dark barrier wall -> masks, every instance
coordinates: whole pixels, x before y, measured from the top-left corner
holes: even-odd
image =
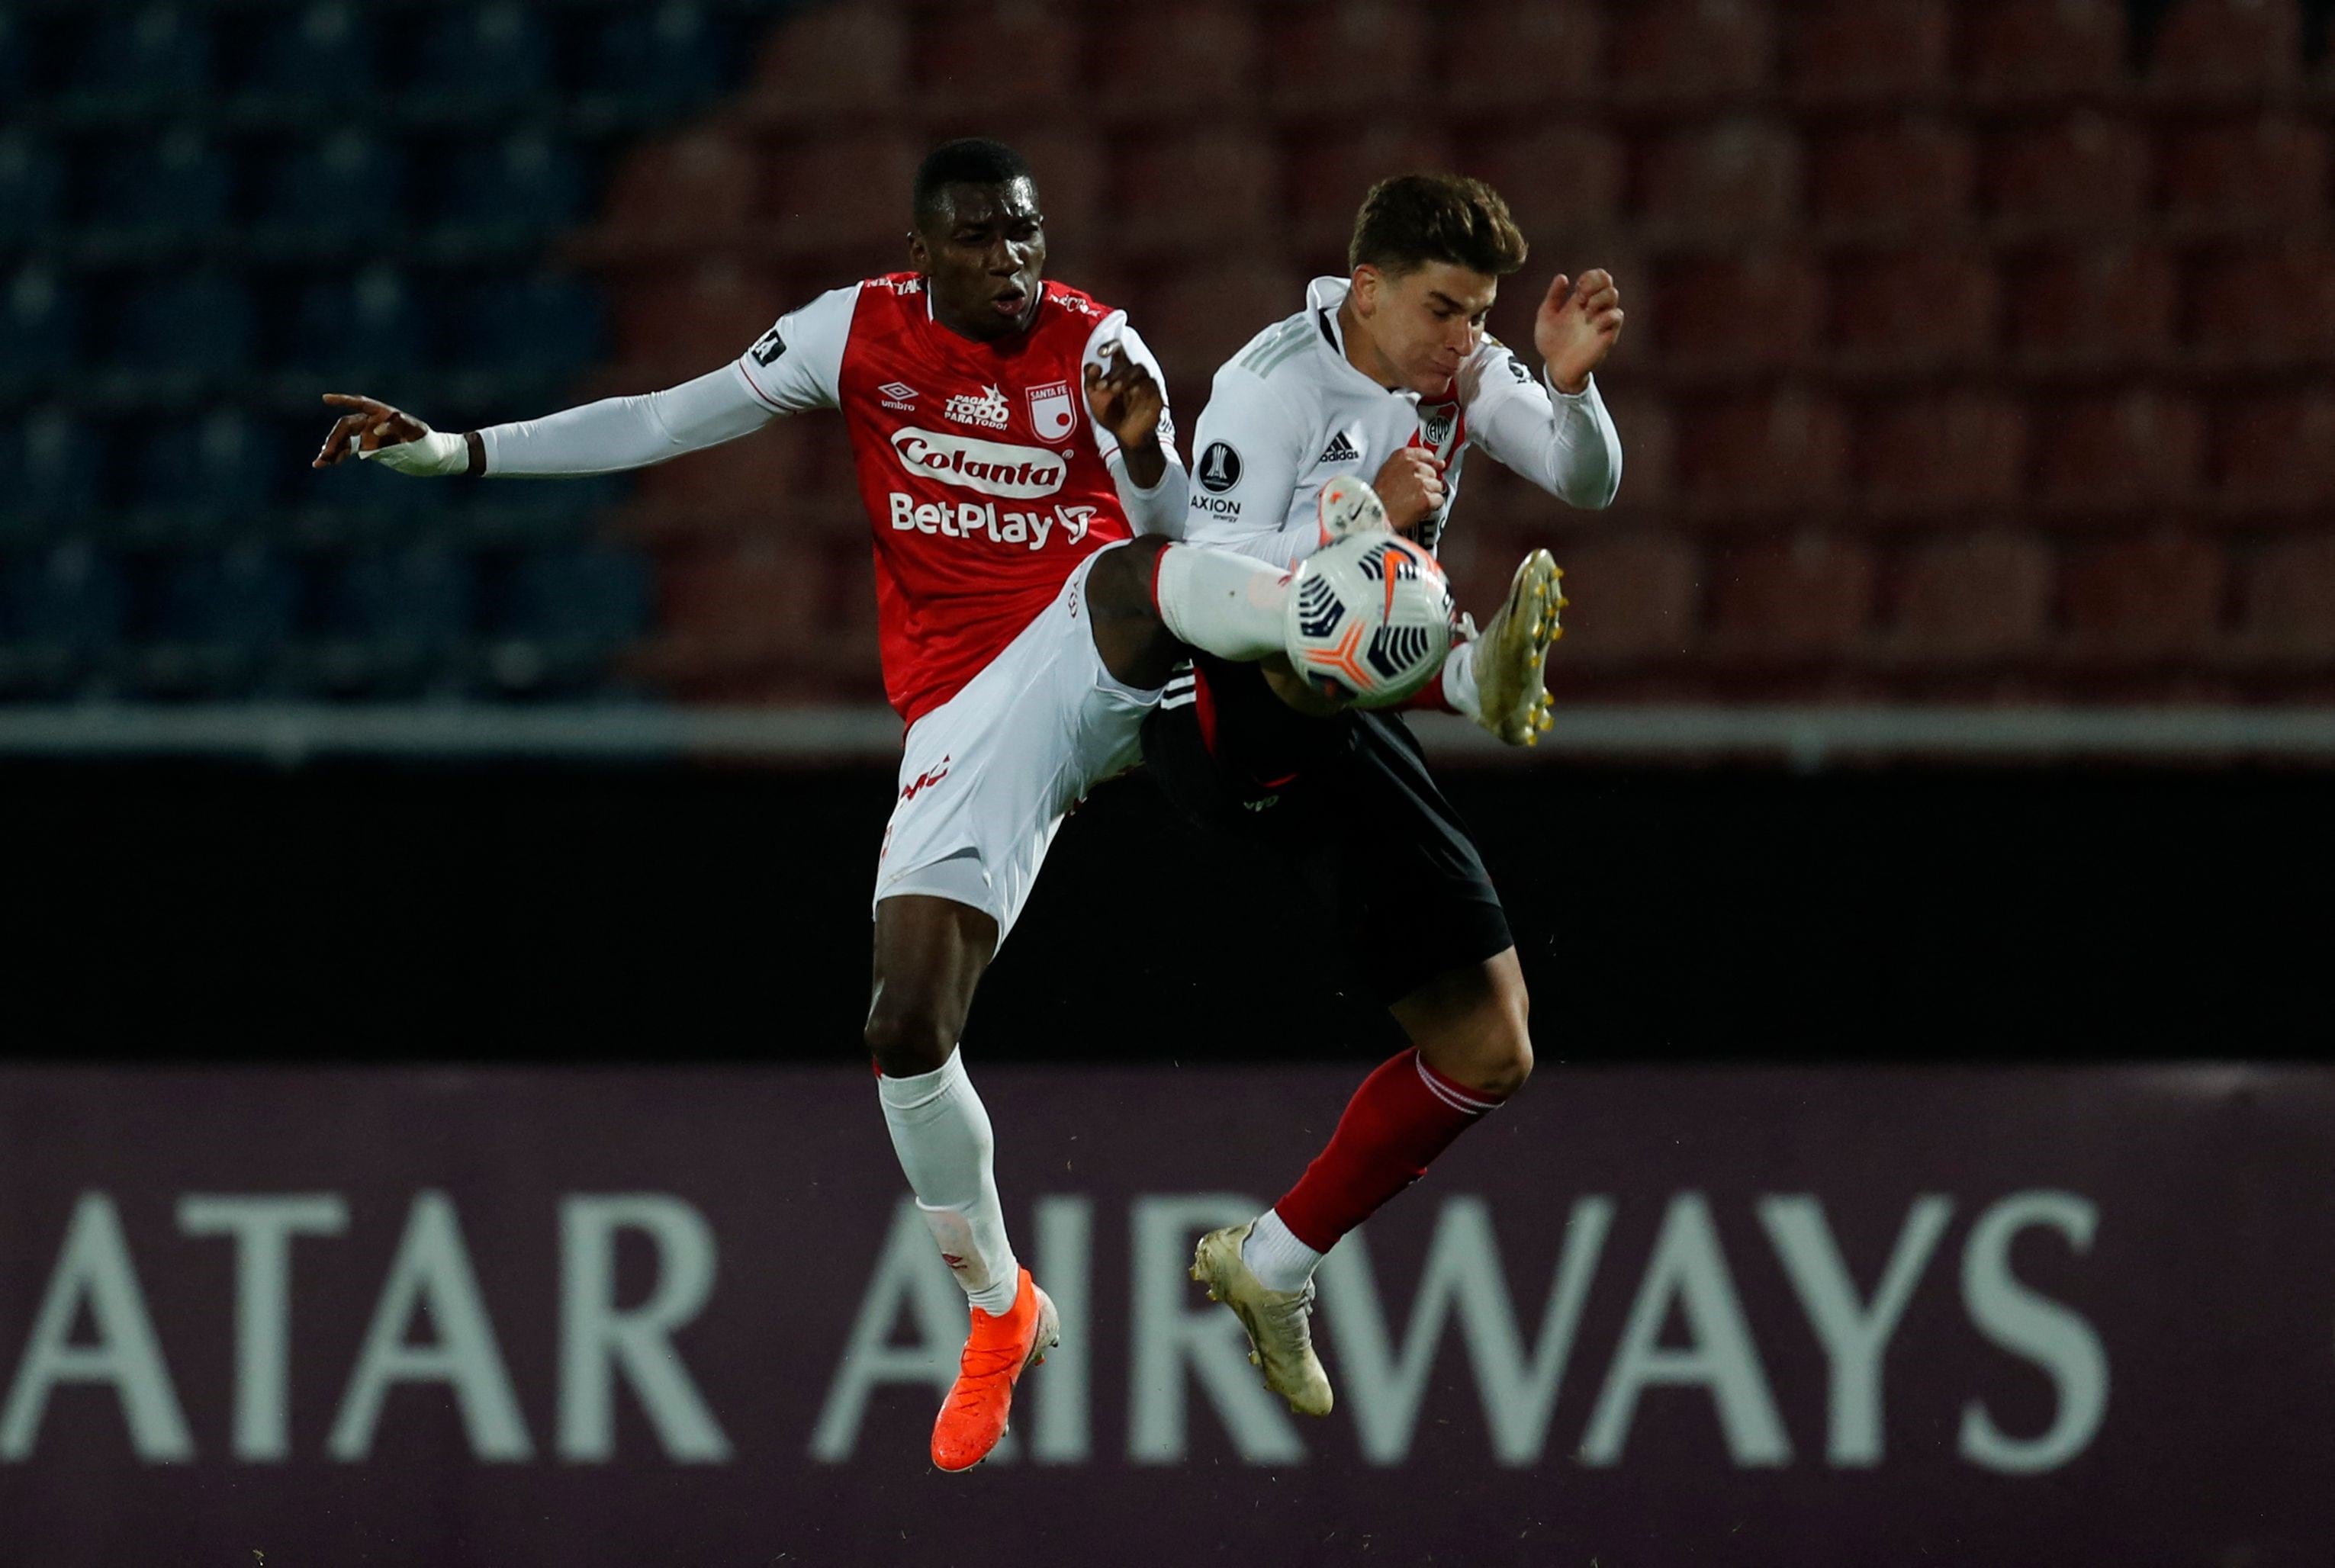
[[[984,1072],[1019,1244],[1063,1307],[1065,1342],[1028,1381],[1009,1456],[964,1479],[930,1472],[923,1445],[964,1308],[898,1186],[867,1080],[857,1072],[0,1072],[0,1563],[31,1564],[1197,1563],[2245,1564],[2324,1564],[2335,1534],[2330,1308],[2335,1306],[2335,1072],[2229,1068],[2103,1070],[1583,1070],[1546,1073],[1332,1260],[1317,1320],[1341,1402],[1330,1420],[1300,1426],[1258,1389],[1230,1321],[1184,1277],[1194,1235],[1274,1192],[1340,1106],[1352,1075],[1330,1070]]]

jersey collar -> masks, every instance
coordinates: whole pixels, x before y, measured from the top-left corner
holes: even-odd
[[[1405,388],[1388,388],[1353,365],[1344,351],[1339,312],[1352,287],[1350,278],[1326,275],[1313,280],[1307,287],[1307,305],[1318,328],[1322,352],[1357,382],[1382,394],[1400,396],[1416,405],[1422,401],[1419,393]]]

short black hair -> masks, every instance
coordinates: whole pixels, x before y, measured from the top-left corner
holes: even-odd
[[[1382,180],[1369,192],[1357,218],[1350,246],[1349,267],[1370,265],[1393,276],[1404,275],[1429,262],[1444,262],[1495,277],[1509,276],[1523,266],[1529,249],[1506,203],[1491,187],[1478,179],[1448,174],[1410,174]]]
[[[939,210],[941,191],[952,184],[1002,185],[1022,179],[1034,179],[1028,162],[1012,148],[990,138],[960,138],[937,145],[925,155],[917,169],[913,186],[912,214],[920,227]]]

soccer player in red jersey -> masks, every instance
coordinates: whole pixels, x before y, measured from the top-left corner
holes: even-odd
[[[1056,1339],[1054,1309],[1013,1256],[993,1176],[993,1126],[955,1049],[978,981],[1020,911],[1064,814],[1096,783],[1140,760],[1139,731],[1177,660],[1193,647],[1237,662],[1281,653],[1287,575],[1276,565],[1180,544],[1188,497],[1156,362],[1121,313],[1042,276],[1046,248],[1038,192],[1026,162],[998,142],[965,139],[934,150],[915,180],[909,269],[835,290],[787,315],[733,363],[681,386],[465,433],[441,432],[375,399],[329,395],[344,408],[315,462],[323,468],[354,455],[409,475],[566,475],[629,469],[749,434],[775,417],[827,407],[842,411],[874,538],[879,625],[887,692],[907,726],[896,806],[886,833],[874,890],[874,990],[865,1033],[891,1139],[918,1204],[973,1307],[959,1376],[935,1424],[931,1457],[945,1471],[976,1464],[1004,1432],[1015,1380]]]

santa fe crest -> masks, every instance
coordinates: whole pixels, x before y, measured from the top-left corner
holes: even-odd
[[[1036,434],[1042,440],[1059,441],[1069,436],[1076,424],[1076,408],[1068,382],[1057,382],[1030,388],[1027,394],[1031,421]]]

